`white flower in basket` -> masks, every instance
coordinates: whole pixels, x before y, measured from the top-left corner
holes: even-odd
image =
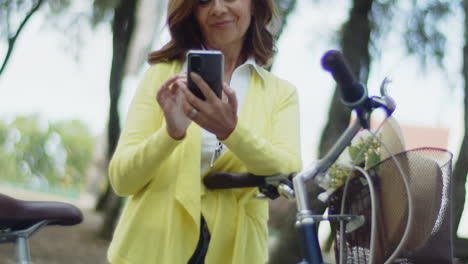
[[[359,166],[366,170],[372,167],[381,161],[392,155],[400,152],[404,150],[404,143],[400,128],[395,119],[390,116],[383,124],[381,129],[374,136],[367,130],[363,130],[358,133],[351,143],[346,149],[337,162],[331,166],[327,173],[318,178],[318,182],[319,186],[326,190],[317,197],[323,202],[327,201],[331,194],[344,185],[349,176],[353,177],[353,166]],[[381,142],[385,143],[385,147],[382,147]]]

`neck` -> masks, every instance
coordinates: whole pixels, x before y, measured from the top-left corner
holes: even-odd
[[[242,45],[237,45],[234,47],[231,46],[227,48],[221,49],[224,55],[224,81],[229,84],[230,83],[233,71],[240,65],[245,62],[247,58],[241,54],[242,49]]]
[[[245,62],[246,58],[240,53],[240,51],[236,53],[231,52],[227,52],[227,53],[223,51],[224,55],[224,72],[225,80],[229,85],[232,75],[233,71],[240,65]]]

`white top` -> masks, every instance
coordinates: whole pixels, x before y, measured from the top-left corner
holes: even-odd
[[[238,104],[237,115],[239,115],[246,97],[247,93],[249,87],[252,74],[252,69],[255,69],[261,78],[264,79],[260,67],[253,58],[250,58],[245,61],[245,63],[237,67],[234,71],[229,86],[235,91],[237,99]],[[211,160],[214,154],[214,152],[219,142],[214,134],[202,128],[201,163],[201,176],[210,166]],[[187,72],[187,61],[185,61],[182,67],[181,73]],[[221,150],[224,151],[225,147]]]

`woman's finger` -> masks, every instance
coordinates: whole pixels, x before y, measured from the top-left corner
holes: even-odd
[[[176,81],[175,79],[174,85],[172,87],[173,90],[176,91],[181,88],[185,86],[185,84],[182,80],[178,79]]]
[[[223,83],[223,90],[226,95],[227,99],[228,99],[228,103],[231,107],[234,113],[235,112],[236,114],[238,104],[236,95],[234,90],[225,83]]]
[[[178,80],[180,80],[186,83],[187,81],[187,73],[183,72],[185,73],[182,73],[178,75],[177,76]]]
[[[166,88],[170,87],[172,83],[174,83],[179,77],[179,75],[176,75],[174,76],[169,79],[163,84],[161,88],[164,88],[162,87]]]
[[[197,108],[196,108],[187,101],[189,100],[185,100],[185,102],[183,104],[183,111],[185,114],[187,118],[194,120],[196,118],[194,117],[192,112],[194,108],[199,114],[199,112]]]
[[[191,77],[195,84],[198,86],[202,93],[205,97],[207,101],[212,101],[217,99],[218,98],[211,88],[207,85],[205,81],[196,73],[192,72],[191,75]]]
[[[170,92],[170,89],[173,83],[177,80],[178,76],[179,75],[176,75],[167,80],[160,88],[156,95],[156,98],[158,101],[164,97],[167,93],[168,92]]]
[[[186,85],[182,90],[185,96],[186,100],[190,105],[199,110],[203,107],[204,101],[195,96],[187,87]]]

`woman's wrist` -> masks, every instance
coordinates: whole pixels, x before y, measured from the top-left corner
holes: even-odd
[[[183,133],[179,133],[172,131],[171,130],[168,126],[167,128],[167,131],[170,137],[174,139],[175,140],[181,140],[185,138],[186,134],[185,130]]]
[[[221,141],[225,140],[232,134],[236,127],[237,123],[236,121],[234,125],[234,126],[230,127],[232,128],[227,129],[227,132],[225,133],[216,135],[217,139]]]

